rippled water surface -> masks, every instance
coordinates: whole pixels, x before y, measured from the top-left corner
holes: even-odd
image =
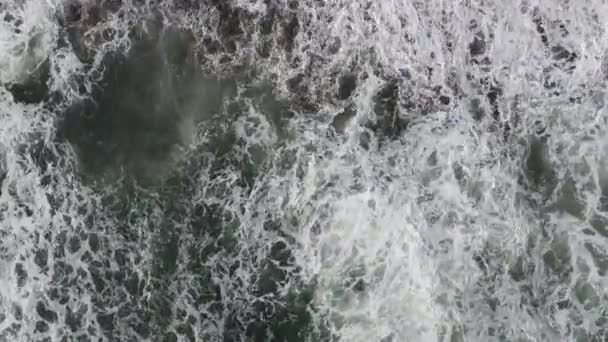
[[[0,3],[0,341],[222,341],[331,342],[472,341],[608,341],[608,31],[608,5],[600,0],[430,1],[302,0],[10,0]]]

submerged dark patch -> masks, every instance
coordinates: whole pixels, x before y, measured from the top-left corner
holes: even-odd
[[[217,81],[205,80],[193,60],[192,42],[187,32],[164,28],[157,39],[147,36],[135,40],[129,56],[115,55],[107,59],[104,77],[90,98],[69,108],[59,130],[59,136],[67,140],[77,148],[83,171],[88,174],[103,175],[108,172],[116,174],[123,170],[129,175],[144,182],[157,178],[170,161],[171,155],[185,143],[179,126],[190,116],[199,116],[219,110],[221,86]]]

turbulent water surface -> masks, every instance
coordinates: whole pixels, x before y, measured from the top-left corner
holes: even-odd
[[[601,0],[427,1],[407,0],[10,0],[0,2],[0,341],[220,341],[335,342],[468,341],[608,341],[608,26],[608,4]]]

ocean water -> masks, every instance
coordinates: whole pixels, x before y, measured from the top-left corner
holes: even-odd
[[[608,341],[608,32],[608,6],[601,0],[430,1],[304,0],[10,0],[0,3],[0,341],[323,342]]]

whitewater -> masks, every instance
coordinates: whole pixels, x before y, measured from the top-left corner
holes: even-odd
[[[451,0],[8,0],[0,3],[0,342],[98,341],[323,342],[608,341],[608,4],[601,0]]]

